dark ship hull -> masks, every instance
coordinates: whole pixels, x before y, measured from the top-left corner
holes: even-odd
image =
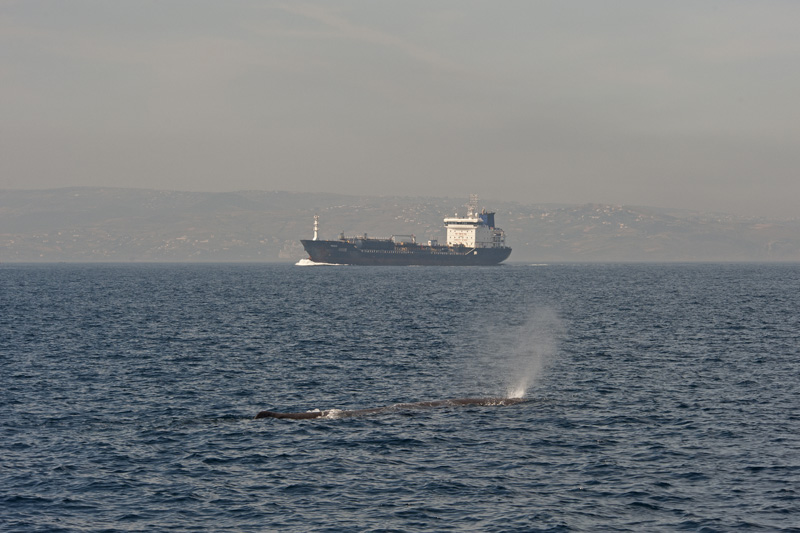
[[[496,265],[509,257],[511,251],[510,247],[472,248],[460,246],[423,245],[414,243],[397,243],[389,239],[362,239],[329,240],[300,240],[312,261],[318,263],[361,265],[382,265],[405,266],[415,265],[428,266],[477,266]]]

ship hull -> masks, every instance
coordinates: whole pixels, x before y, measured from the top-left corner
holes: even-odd
[[[508,258],[512,248],[504,247],[470,249],[465,247],[429,246],[416,245],[371,247],[348,241],[308,240],[300,240],[313,262],[322,263],[356,265],[419,266],[481,266],[496,265]]]

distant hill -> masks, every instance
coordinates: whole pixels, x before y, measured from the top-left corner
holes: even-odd
[[[296,261],[306,256],[298,240],[312,235],[313,215],[319,213],[323,238],[335,238],[340,232],[385,237],[395,234],[416,234],[418,241],[432,239],[444,240],[443,217],[465,209],[466,198],[381,197],[258,191],[210,193],[109,188],[67,188],[43,190],[0,190],[0,262],[189,261]],[[598,205],[527,205],[489,200],[480,204],[497,211],[496,223],[506,231],[508,243],[514,250],[509,261],[541,262],[716,261],[800,261],[800,220],[770,220],[642,207]]]

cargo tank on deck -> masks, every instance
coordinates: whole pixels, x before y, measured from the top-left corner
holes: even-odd
[[[311,260],[316,263],[360,265],[390,265],[399,266],[418,265],[441,266],[465,266],[496,265],[509,257],[512,248],[505,246],[505,234],[503,230],[495,226],[495,213],[484,210],[477,212],[477,195],[472,194],[466,216],[444,218],[447,235],[446,245],[430,240],[427,244],[417,243],[414,235],[394,235],[389,239],[369,238],[365,235],[357,237],[347,237],[342,233],[337,240],[319,240],[319,216],[314,217],[314,239],[300,240]]]

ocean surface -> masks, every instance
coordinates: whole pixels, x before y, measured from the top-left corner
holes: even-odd
[[[291,265],[174,264],[30,265],[3,264],[0,275],[0,531],[642,531],[800,531],[800,265],[700,264],[670,265],[504,265],[496,267],[306,267]],[[370,408],[437,399],[512,395],[528,400],[517,405],[397,408],[359,416],[329,416],[312,420],[252,419],[257,412]]]

